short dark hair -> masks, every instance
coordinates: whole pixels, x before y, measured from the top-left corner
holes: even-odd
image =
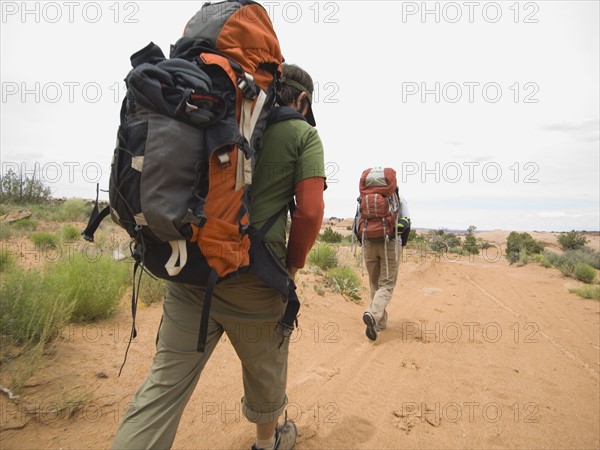
[[[287,105],[294,102],[301,93],[302,91],[296,87],[286,84],[284,79],[288,79],[300,84],[308,91],[310,99],[313,96],[314,86],[313,81],[310,75],[300,67],[298,65],[283,63],[282,68],[283,79],[278,92],[278,102],[282,105]],[[303,107],[310,107],[312,101],[308,98],[304,98],[301,105]]]

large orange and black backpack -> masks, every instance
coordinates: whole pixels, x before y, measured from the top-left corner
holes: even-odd
[[[250,240],[248,209],[250,201],[255,151],[260,145],[268,114],[274,105],[283,59],[277,36],[264,6],[250,0],[230,0],[214,4],[206,3],[186,25],[182,36],[171,48],[170,57],[166,58],[160,48],[152,43],[131,56],[132,69],[125,78],[127,93],[122,105],[116,146],[113,155],[109,185],[109,207],[102,211],[95,207],[83,237],[92,241],[94,233],[103,217],[109,214],[132,237],[132,255],[136,262],[134,272],[140,267],[159,278],[207,287],[197,351],[204,351],[212,292],[216,283],[244,270],[252,270],[286,297],[296,297],[285,268],[278,264],[260,239]],[[293,304],[286,312],[285,322],[294,323],[299,304]],[[132,300],[134,315],[137,298],[134,293]]]

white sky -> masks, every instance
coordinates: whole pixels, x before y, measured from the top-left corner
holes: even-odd
[[[286,59],[307,69],[316,83],[314,111],[325,148],[329,189],[325,192],[326,216],[353,217],[361,171],[370,166],[391,166],[397,170],[401,193],[408,199],[414,227],[464,229],[473,224],[479,229],[542,230],[600,229],[599,1],[484,2],[324,1],[260,1],[270,13]],[[36,165],[55,196],[94,198],[96,181],[106,189],[129,56],[152,40],[168,55],[170,45],[178,39],[187,20],[200,8],[202,2],[19,2],[3,1],[1,25],[1,119],[0,138],[2,169],[23,168],[31,174]]]

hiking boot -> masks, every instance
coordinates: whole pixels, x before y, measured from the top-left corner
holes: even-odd
[[[295,444],[297,436],[297,428],[295,424],[291,421],[286,419],[283,424],[277,425],[275,432],[275,442],[273,450],[292,450]],[[265,449],[260,449],[253,445],[251,450],[263,450]]]
[[[292,450],[295,444],[297,436],[297,428],[293,421],[287,420],[287,417],[283,424],[277,425],[276,429],[274,450]]]
[[[377,338],[377,333],[375,320],[372,314],[366,311],[363,315],[363,321],[367,326],[365,333],[370,340],[375,341]]]

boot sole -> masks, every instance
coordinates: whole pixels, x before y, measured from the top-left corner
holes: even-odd
[[[367,337],[374,342],[377,338],[377,333],[375,321],[372,315],[366,312],[363,316],[363,321],[367,327],[365,332]]]

